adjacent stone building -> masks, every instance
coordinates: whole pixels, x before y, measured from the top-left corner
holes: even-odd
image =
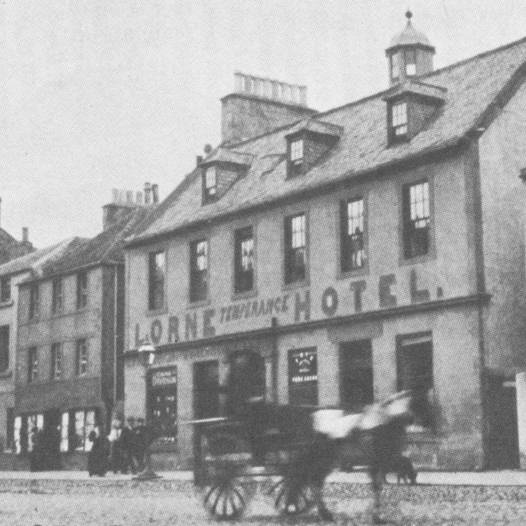
[[[222,402],[219,388],[234,352],[255,350],[261,361],[259,382],[266,387],[266,396],[282,403],[342,405],[352,411],[403,388],[426,388],[441,411],[436,431],[417,422],[411,432],[411,454],[418,464],[436,468],[463,469],[514,467],[518,462],[513,374],[526,367],[526,285],[523,230],[526,193],[521,175],[526,164],[526,39],[433,71],[434,46],[413,27],[409,12],[406,29],[394,38],[387,50],[389,89],[320,114],[307,108],[303,88],[239,74],[237,91],[223,99],[223,141],[180,184],[126,245],[126,333],[125,396],[126,412],[136,415],[144,411],[146,400],[153,422],[161,433],[156,460],[186,467],[192,460],[192,428],[183,421],[220,415]],[[157,347],[156,359],[146,378],[135,351],[147,338]]]
[[[79,465],[85,468],[85,461],[77,454],[89,450],[91,444],[86,438],[97,423],[103,430],[108,428],[112,412],[123,398],[122,364],[121,359],[123,349],[124,267],[123,247],[124,239],[132,234],[152,208],[149,200],[143,204],[141,193],[136,200],[134,194],[115,191],[113,202],[105,206],[103,220],[104,230],[92,239],[80,239],[69,245],[61,256],[45,263],[40,272],[18,283],[18,332],[15,385],[14,424],[14,439],[16,451],[23,454],[31,450],[31,428],[51,426],[60,428],[60,446],[64,467]]]
[[[49,263],[52,259],[60,256],[68,247],[77,242],[74,238],[46,248],[38,250],[12,260],[0,266],[0,442],[1,446],[0,451],[6,451],[11,452],[15,451],[14,436],[14,396],[15,382],[14,378],[18,321],[18,284],[31,277],[38,276],[44,264]]]

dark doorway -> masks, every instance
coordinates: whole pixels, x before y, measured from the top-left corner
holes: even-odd
[[[516,394],[515,384],[512,380],[500,375],[487,373],[487,396],[488,448],[487,469],[510,469],[519,467],[519,455],[518,440]]]
[[[56,409],[52,409],[44,412],[44,427],[51,427],[57,429],[61,424],[61,415],[60,410]]]
[[[196,419],[210,418],[219,416],[219,365],[217,360],[194,363],[194,415]]]
[[[373,379],[372,348],[370,340],[361,340],[342,343],[340,347],[340,392],[341,404],[346,410],[360,412],[367,405],[374,402]]]

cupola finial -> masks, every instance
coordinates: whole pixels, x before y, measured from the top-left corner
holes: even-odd
[[[410,23],[411,19],[413,16],[413,15],[412,11],[408,8],[408,9],[405,14],[406,18],[408,19],[408,23]]]

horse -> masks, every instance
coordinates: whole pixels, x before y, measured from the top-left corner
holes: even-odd
[[[381,507],[380,499],[386,472],[390,470],[393,463],[401,454],[405,446],[407,427],[416,420],[427,425],[433,426],[433,411],[426,394],[421,391],[408,390],[397,393],[380,402],[367,407],[362,413],[344,416],[340,410],[321,410],[313,413],[313,425],[315,432],[315,438],[290,464],[285,474],[287,501],[286,509],[292,514],[298,510],[297,502],[311,491],[311,503],[317,507],[319,517],[323,520],[332,521],[333,517],[323,501],[323,489],[326,478],[340,463],[345,461],[345,457],[358,448],[363,452],[374,496],[372,519],[374,524],[386,524],[380,515]]]

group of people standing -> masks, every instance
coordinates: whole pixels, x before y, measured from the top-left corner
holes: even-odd
[[[37,426],[32,428],[30,438],[32,445],[30,455],[30,471],[47,471],[60,469],[61,465],[60,458],[60,434],[57,428],[53,426],[47,426],[40,430]]]
[[[125,474],[130,472],[134,474],[143,470],[146,449],[149,444],[149,433],[143,418],[128,417],[125,423],[122,419],[113,419],[110,432],[107,437],[96,430],[92,431],[88,437],[92,443],[92,447],[88,457],[88,471],[90,476],[96,475],[103,476],[109,469],[116,473],[121,473]]]

